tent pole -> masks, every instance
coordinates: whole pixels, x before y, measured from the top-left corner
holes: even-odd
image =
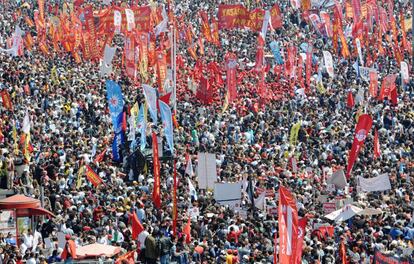
[[[16,246],[19,247],[19,235],[18,231],[19,233],[18,224],[17,209],[14,209],[15,215],[15,220],[16,236]]]

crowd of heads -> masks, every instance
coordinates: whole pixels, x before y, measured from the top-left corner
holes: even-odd
[[[268,31],[265,41],[265,54],[270,54],[269,43],[276,39],[283,52],[288,47],[309,43],[313,45],[313,64],[321,67],[324,92],[317,88],[317,73],[313,71],[308,94],[299,94],[300,84],[272,70],[267,73],[268,94],[276,95],[261,102],[256,89],[258,77],[250,71],[255,61],[258,33],[247,29],[220,30],[220,48],[205,42],[205,56],[200,56],[204,63],[216,62],[222,67],[225,54],[230,51],[237,55],[240,73],[249,72],[238,78],[238,97],[223,111],[226,85],[215,87],[214,101],[207,105],[201,103],[188,86],[197,61],[189,55],[185,41],[179,41],[177,55],[184,63],[177,68],[177,97],[175,118],[179,126],[174,128],[175,151],[178,184],[177,201],[177,234],[173,236],[173,162],[169,159],[161,159],[161,208],[155,208],[152,199],[153,182],[152,159],[148,159],[144,169],[137,173],[132,172],[127,157],[133,152],[128,141],[122,149],[124,160],[116,163],[111,160],[112,124],[106,97],[105,79],[99,75],[99,63],[86,61],[76,64],[70,54],[53,52],[47,57],[36,46],[19,57],[13,57],[6,53],[0,53],[0,88],[11,95],[13,111],[0,106],[0,169],[2,187],[39,199],[43,188],[44,207],[55,214],[55,218],[37,219],[35,226],[21,234],[18,248],[12,234],[0,234],[0,256],[2,263],[58,263],[63,248],[58,244],[60,232],[67,235],[80,246],[95,243],[122,247],[118,256],[131,251],[137,251],[136,259],[148,263],[168,259],[181,263],[273,263],[274,235],[278,228],[277,211],[252,209],[249,196],[243,189],[242,212],[216,202],[211,190],[199,190],[196,173],[189,175],[186,169],[190,159],[197,168],[197,154],[202,151],[216,154],[218,182],[253,181],[255,198],[259,196],[258,189],[265,189],[275,194],[266,198],[267,208],[276,208],[278,188],[283,185],[293,193],[297,203],[299,217],[309,218],[303,248],[302,263],[336,263],[340,255],[340,244],[344,243],[349,263],[368,263],[376,251],[409,259],[414,246],[413,187],[414,83],[397,79],[398,105],[370,97],[368,90],[369,83],[359,78],[353,66],[356,58],[343,59],[340,53],[333,52],[335,77],[331,78],[324,68],[322,50],[332,51],[332,39],[317,33],[308,19],[284,0],[280,4],[283,21],[282,29]],[[375,159],[373,153],[373,132],[368,136],[353,169],[346,189],[328,190],[326,170],[345,169],[353,140],[356,120],[363,113],[371,114],[380,138],[381,157]],[[326,219],[320,196],[333,200],[337,198],[350,199],[360,207],[381,209],[382,213],[374,216],[356,216],[346,222],[334,222]],[[38,4],[28,0],[30,8],[22,7],[22,3],[8,1],[0,6],[0,43],[2,48],[18,24],[25,31],[32,31],[14,12],[31,15]],[[198,10],[203,10],[216,18],[219,3],[212,1],[176,1],[175,16],[185,15],[185,20],[193,26],[195,36],[202,37]],[[145,101],[141,86],[125,75],[120,56],[115,56],[111,78],[121,86],[125,101],[125,110]],[[392,189],[384,192],[362,193],[357,190],[356,176],[369,177],[389,173]],[[400,69],[386,39],[390,32],[384,32],[383,46],[388,51],[373,63],[381,78],[389,74],[399,74]],[[20,135],[25,114],[30,116],[32,152],[30,162],[26,160],[19,146],[16,151],[13,129]],[[86,163],[103,179],[105,183],[95,188],[84,176],[78,187],[78,173]],[[135,212],[145,229],[136,240],[132,239],[130,217]],[[298,120],[302,123],[298,135],[298,143],[294,147],[289,143],[290,129]],[[347,108],[346,99],[349,91],[356,95],[361,89],[363,95],[353,108]],[[397,18],[400,10],[412,10],[411,2],[395,2],[394,14]],[[250,8],[270,8],[274,1],[249,1]],[[189,242],[183,232],[189,215],[191,219],[191,238]],[[316,227],[319,223],[334,227],[332,234],[322,233]],[[123,38],[120,34],[112,41],[122,55]],[[157,124],[149,124],[147,131],[147,149],[151,149],[150,132]],[[189,193],[188,178],[197,189],[197,199]],[[52,81],[51,70],[54,66],[58,70],[59,84]],[[94,158],[106,148],[107,153],[101,162],[95,163]],[[273,56],[266,56],[266,65],[274,66]],[[290,161],[293,156],[297,162],[297,170],[293,171]],[[410,64],[410,53],[404,52],[404,60]],[[97,1],[91,2],[96,10],[103,4]],[[355,50],[351,36],[348,40],[351,49]],[[345,27],[353,20],[344,20]]]

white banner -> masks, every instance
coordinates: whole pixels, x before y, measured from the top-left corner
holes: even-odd
[[[118,33],[120,32],[122,20],[122,16],[120,11],[114,10],[114,22],[115,32]]]
[[[401,75],[402,79],[406,84],[409,80],[409,73],[408,64],[404,61],[402,61],[401,64]]]
[[[333,59],[331,53],[328,51],[323,51],[324,61],[325,63],[325,67],[327,72],[331,78],[334,78],[334,74]]]
[[[362,191],[368,192],[379,191],[383,191],[391,189],[391,185],[389,179],[388,173],[385,173],[373,178],[368,178],[358,177],[359,185]]]
[[[134,14],[132,10],[130,9],[125,9],[126,18],[127,22],[127,31],[132,31],[135,27],[135,23]]]
[[[360,63],[363,67],[364,65],[364,63],[362,53],[361,44],[359,39],[357,37],[356,40],[356,44],[359,57]]]
[[[242,183],[239,182],[235,183],[215,183],[214,186],[214,198],[216,202],[222,205],[227,205],[231,208],[240,207],[241,203],[241,184]]]
[[[197,170],[198,184],[200,189],[212,189],[214,188],[214,184],[217,180],[216,159],[215,154],[209,153],[198,153],[198,155],[197,160],[198,158]]]

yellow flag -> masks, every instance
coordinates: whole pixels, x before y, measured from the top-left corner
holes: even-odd
[[[301,126],[301,121],[298,122],[292,126],[290,133],[290,137],[289,144],[293,146],[297,144],[298,134],[299,131]]]
[[[76,185],[76,189],[79,189],[81,187],[82,183],[82,177],[85,171],[85,166],[81,166],[78,172]]]
[[[60,84],[59,77],[57,71],[56,66],[54,66],[51,71],[51,79],[53,83],[54,86],[55,84],[55,86]]]
[[[30,133],[28,133],[28,135],[27,133],[25,137],[24,148],[24,155],[27,162],[30,162],[30,153],[29,149],[30,137]]]
[[[18,155],[19,154],[18,145],[17,137],[17,133],[15,125],[13,127],[12,133],[13,143],[14,151],[15,155]]]
[[[222,116],[227,109],[229,104],[229,91],[227,91],[224,102],[222,110],[222,114],[221,112]]]

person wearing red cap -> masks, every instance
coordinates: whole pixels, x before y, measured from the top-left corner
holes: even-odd
[[[73,263],[73,259],[76,259],[76,245],[74,241],[70,239],[72,238],[71,237],[68,233],[65,237],[66,241],[63,251],[61,255],[61,259],[65,261],[64,262],[65,264],[69,264]]]

